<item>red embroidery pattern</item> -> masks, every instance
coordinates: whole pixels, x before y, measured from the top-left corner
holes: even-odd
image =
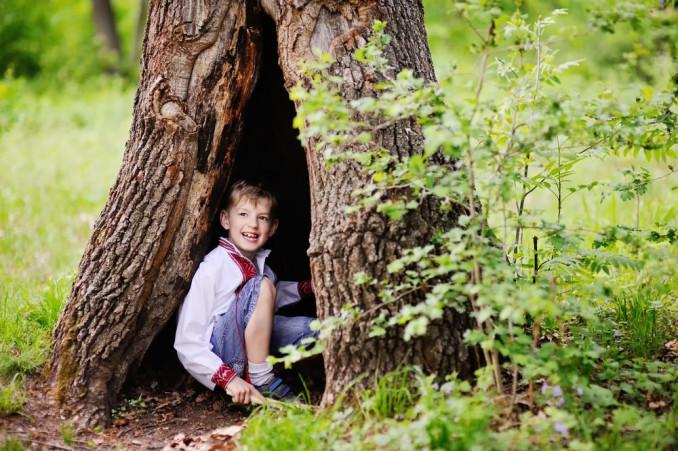
[[[243,280],[238,290],[239,291],[246,282],[256,276],[257,272],[255,266],[251,261],[240,254],[233,244],[224,238],[220,238],[219,245],[220,246],[227,250],[232,259],[236,262],[243,276]]]
[[[238,297],[241,290],[247,281],[255,277],[257,273],[256,268],[250,260],[242,256],[233,244],[225,238],[219,238],[219,246],[223,247],[236,263],[243,277],[243,280],[235,293]],[[243,355],[246,355],[246,349],[244,339],[244,333],[240,330],[240,326],[236,320],[236,326],[243,351]],[[246,380],[249,382],[249,375],[246,363],[244,368]],[[236,299],[235,307],[236,311],[236,318],[238,318],[238,300]]]
[[[220,387],[225,390],[228,383],[237,375],[227,364],[222,364],[218,369],[212,376],[211,381]]]
[[[311,280],[307,280],[299,282],[297,288],[299,296],[303,298],[303,297],[312,296],[314,293],[312,284]]]

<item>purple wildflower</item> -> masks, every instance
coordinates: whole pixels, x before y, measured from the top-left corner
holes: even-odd
[[[568,427],[564,424],[560,422],[556,422],[554,425],[554,430],[564,436],[568,436],[569,435],[569,431]]]

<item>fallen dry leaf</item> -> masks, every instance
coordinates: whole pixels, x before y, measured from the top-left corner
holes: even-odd
[[[118,418],[113,421],[113,425],[116,427],[122,427],[127,425],[128,423],[129,425],[129,419],[124,417],[122,418]]]
[[[178,450],[185,451],[216,451],[231,450],[235,449],[234,445],[231,438],[237,434],[243,429],[243,425],[232,425],[226,427],[215,429],[205,434],[194,438],[188,437],[184,434],[179,434],[174,437],[171,443],[167,444],[162,451],[174,451]]]
[[[232,425],[230,426],[216,429],[210,433],[210,437],[217,440],[224,440],[228,438],[232,437],[239,433],[244,427],[241,425]]]
[[[667,405],[665,401],[661,400],[655,402],[654,401],[649,403],[649,408],[652,410],[658,410],[663,408]]]

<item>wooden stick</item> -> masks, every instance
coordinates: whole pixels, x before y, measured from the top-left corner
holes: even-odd
[[[284,403],[280,401],[269,398],[265,398],[260,392],[255,390],[255,392],[250,395],[250,403],[260,405],[271,407],[278,409],[282,409]],[[233,394],[230,390],[226,389],[226,393],[233,398]]]

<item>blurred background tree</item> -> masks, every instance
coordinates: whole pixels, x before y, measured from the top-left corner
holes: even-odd
[[[117,27],[116,21],[110,0],[92,0],[92,16],[96,34],[102,44],[103,50],[112,53],[116,63],[121,59],[122,53]]]
[[[136,28],[143,28],[143,22],[138,26],[139,16],[145,17],[145,0],[93,0],[89,2],[82,0],[48,0],[39,3],[26,0],[3,0],[0,4],[0,73],[6,77],[39,79],[41,85],[58,86],[66,82],[84,83],[112,69],[133,83],[136,79],[138,60],[138,40],[144,36]]]
[[[40,2],[25,0],[3,0],[0,4],[0,77],[39,79],[41,85],[61,86],[65,83],[84,83],[112,70],[132,84],[136,82],[148,0],[47,0]],[[604,80],[614,83],[625,82],[660,83],[667,80],[675,67],[678,32],[675,17],[675,2],[667,0],[630,1],[626,0],[545,0],[484,2],[479,0],[478,5],[509,12],[519,8],[531,18],[547,14],[555,8],[565,8],[569,12],[559,26],[560,39],[565,40],[563,59],[583,59],[583,64],[572,73],[579,81]],[[436,67],[439,77],[452,67],[471,70],[475,55],[480,49],[475,47],[473,29],[455,13],[456,1],[438,0],[424,0],[428,35]]]

